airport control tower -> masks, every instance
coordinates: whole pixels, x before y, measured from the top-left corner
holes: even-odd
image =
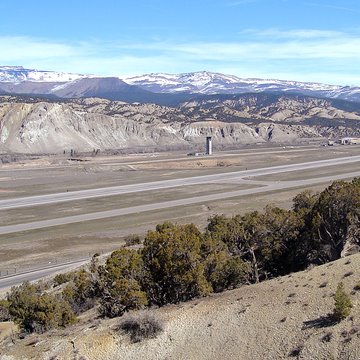
[[[213,137],[210,136],[206,137],[206,155],[212,155],[212,138]]]

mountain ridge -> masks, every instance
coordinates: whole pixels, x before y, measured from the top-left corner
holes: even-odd
[[[74,95],[81,98],[81,89],[76,89],[76,85],[83,82],[95,83],[102,79],[119,79],[118,88],[102,89],[97,93],[92,91],[90,96],[103,97],[112,100],[143,102],[153,102],[165,105],[173,105],[198,95],[231,94],[270,92],[277,92],[290,93],[360,102],[360,87],[352,86],[331,85],[312,82],[304,82],[285,80],[250,78],[241,78],[237,76],[205,71],[177,74],[155,73],[138,76],[121,78],[116,76],[98,76],[39,70],[27,69],[20,66],[0,66],[0,91],[16,94],[33,94],[52,95],[64,98]],[[126,99],[122,91],[124,87],[123,82],[134,88],[128,88]],[[63,90],[70,87],[74,88],[72,92],[67,93]],[[135,94],[130,96],[131,91]]]
[[[197,93],[210,95],[219,94],[235,94],[253,92],[280,92],[299,93],[316,97],[337,98],[352,101],[360,101],[360,87],[355,87],[323,84],[314,82],[303,82],[287,80],[248,78],[242,78],[232,75],[202,71],[193,73],[177,74],[156,73],[126,78],[123,80],[130,84],[136,85],[150,91],[177,93],[187,91],[193,93]]]

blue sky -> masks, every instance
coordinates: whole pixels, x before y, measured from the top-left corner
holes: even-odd
[[[36,69],[85,73],[123,77],[154,72],[178,73],[205,70],[225,73],[245,77],[272,78],[346,85],[360,85],[360,0],[180,0],[58,0],[0,0],[0,65],[20,65]]]

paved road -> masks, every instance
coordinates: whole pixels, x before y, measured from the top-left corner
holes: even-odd
[[[324,183],[342,179],[352,178],[360,175],[360,169],[359,171],[337,175],[323,177],[303,180],[291,181],[284,181],[268,182],[268,185],[260,187],[235,191],[211,194],[209,195],[197,196],[175,200],[130,207],[106,211],[78,215],[46,220],[0,227],[0,234],[8,234],[22,231],[26,231],[68,224],[101,219],[125,215],[168,208],[212,201],[229,198],[268,192]]]
[[[65,202],[81,200],[100,197],[113,196],[138,192],[156,190],[176,187],[211,183],[216,182],[241,180],[242,178],[252,176],[259,176],[280,173],[311,169],[329,166],[333,166],[360,162],[360,156],[353,156],[340,158],[287,165],[283,165],[257,169],[232,172],[175,179],[118,186],[59,193],[0,200],[0,210],[12,209],[16,208],[33,206]]]
[[[35,281],[40,279],[69,269],[75,266],[79,266],[89,261],[89,259],[83,259],[75,261],[63,264],[56,265],[41,269],[19,274],[9,276],[0,278],[0,290],[6,289],[16,285],[18,285],[25,281]]]

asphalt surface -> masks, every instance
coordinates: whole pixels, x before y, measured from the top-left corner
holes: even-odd
[[[53,275],[59,272],[70,269],[75,266],[79,266],[86,263],[90,259],[82,259],[63,264],[59,264],[36,270],[18,274],[14,274],[9,276],[5,276],[0,279],[0,290],[6,289],[16,285],[18,285],[26,281],[35,281],[45,277]]]
[[[295,164],[270,167],[251,170],[245,170],[241,171],[217,174],[199,176],[184,178],[143,183],[92,189],[33,196],[0,200],[0,210],[12,209],[16,208],[33,206],[81,200],[139,192],[171,188],[176,187],[183,186],[204,184],[224,181],[239,180],[245,177],[266,175],[287,172],[306,170],[323,167],[341,165],[360,162],[360,156],[353,156],[334,159],[324,160]]]

